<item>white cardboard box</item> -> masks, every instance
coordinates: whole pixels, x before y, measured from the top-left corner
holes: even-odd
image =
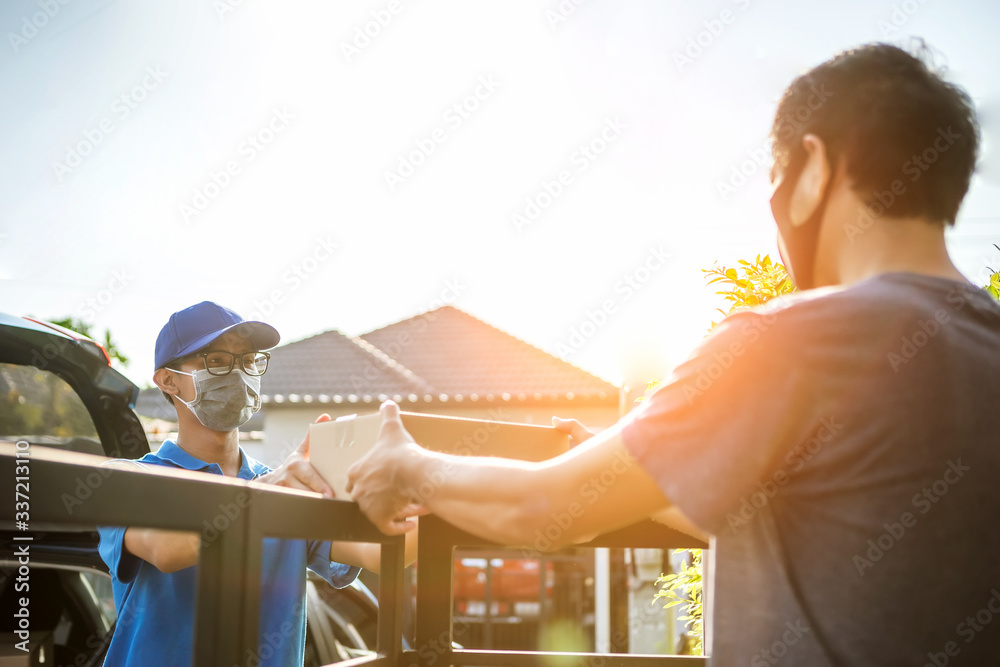
[[[540,461],[552,458],[568,450],[570,446],[568,435],[549,426],[544,426],[482,420],[403,412],[401,416],[404,426],[418,444],[428,449],[458,455],[491,456],[530,461]],[[329,421],[310,425],[310,459],[312,464],[333,488],[337,498],[350,499],[345,489],[348,469],[374,445],[380,425],[380,415],[376,413],[362,416],[352,415]]]

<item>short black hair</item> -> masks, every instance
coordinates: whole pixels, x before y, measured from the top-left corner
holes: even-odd
[[[795,79],[784,92],[777,109],[771,135],[776,166],[792,171],[806,159],[801,137],[810,132],[824,141],[832,166],[842,158],[854,190],[866,205],[882,204],[887,217],[920,216],[954,225],[960,205],[968,189],[978,156],[980,133],[972,100],[964,90],[948,82],[931,65],[930,51],[921,40],[914,45],[914,54],[893,45],[878,42],[845,51]]]

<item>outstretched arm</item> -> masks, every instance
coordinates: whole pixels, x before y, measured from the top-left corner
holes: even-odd
[[[381,544],[350,542],[331,542],[330,559],[336,562],[357,566],[375,573],[380,573],[381,559]],[[405,545],[404,562],[406,566],[416,562],[418,530],[412,530],[405,535]]]
[[[135,527],[128,527],[123,534],[123,545],[126,551],[139,558],[148,562],[164,573],[171,573],[194,565],[198,563],[201,535],[196,532],[185,532]],[[144,466],[134,461],[118,459],[105,462],[104,467],[126,470],[145,470]]]
[[[133,527],[129,527],[124,534],[124,545],[126,550],[153,565],[162,572],[170,573],[198,564],[200,555],[201,534],[193,532],[182,532]],[[309,438],[307,433],[302,443],[278,468],[258,478],[257,483],[268,484],[316,492],[328,497],[334,497],[333,491],[311,464],[309,458]],[[330,560],[360,567],[378,572],[380,563],[380,546],[376,544],[333,542],[330,551]],[[410,564],[416,560],[416,533],[406,539],[406,563]],[[118,468],[135,469],[134,461],[112,461],[105,465]],[[315,422],[329,421],[330,417],[324,413]]]
[[[690,520],[676,505],[672,504],[652,514],[649,518],[670,528],[695,537],[706,542],[710,540],[710,534],[704,531]],[[568,419],[553,417],[553,425],[556,429],[564,432],[569,435],[574,446],[589,440],[594,434],[576,419]]]
[[[432,452],[417,446],[400,422],[398,406],[390,401],[382,405],[382,425],[375,448],[350,469],[348,489],[366,514],[383,531],[392,534],[412,530],[413,522],[405,518],[420,513],[433,513],[460,528],[484,538],[510,545],[535,545],[541,535],[546,549],[562,547],[635,522],[671,505],[654,481],[630,457],[617,426],[606,430],[558,457],[538,464],[505,459],[455,456]],[[434,489],[428,496],[414,497],[412,492],[427,480]]]

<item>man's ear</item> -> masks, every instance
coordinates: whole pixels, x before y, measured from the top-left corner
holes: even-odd
[[[157,387],[171,396],[176,396],[179,392],[179,388],[175,382],[175,374],[164,368],[159,368],[154,373],[153,380]]]
[[[792,226],[799,226],[805,223],[815,213],[821,202],[825,191],[831,179],[832,175],[825,144],[819,137],[813,134],[805,134],[802,139],[802,145],[807,155],[805,164],[797,180],[789,201],[789,216]]]

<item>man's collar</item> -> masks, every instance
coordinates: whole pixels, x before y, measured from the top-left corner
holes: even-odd
[[[269,467],[247,455],[245,451],[240,446],[241,461],[241,465],[238,476],[241,479],[251,480],[270,471]]]
[[[155,453],[158,458],[171,462],[181,468],[192,471],[198,471],[207,470],[215,474],[223,474],[220,466],[216,463],[208,463],[199,459],[186,451],[171,440],[166,440]],[[249,457],[240,446],[241,465],[237,477],[241,479],[249,480],[268,471],[267,467],[261,463]]]
[[[205,462],[192,455],[183,449],[172,440],[165,440],[158,450],[155,453],[157,457],[170,462],[186,470],[197,471],[205,469],[213,465]]]

